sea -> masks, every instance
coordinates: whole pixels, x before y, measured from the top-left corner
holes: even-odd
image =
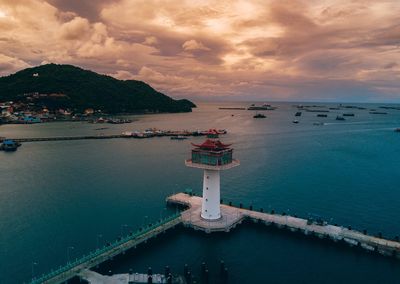
[[[190,113],[142,115],[131,116],[133,123],[117,125],[80,122],[63,122],[28,125],[0,125],[0,136],[13,138],[116,134],[123,132],[153,128],[165,130],[188,130],[225,129],[229,132],[219,138],[225,143],[232,143],[235,158],[240,160],[241,166],[223,172],[221,176],[221,199],[234,204],[304,217],[317,215],[329,222],[374,234],[382,233],[388,239],[400,235],[400,134],[394,131],[400,124],[400,110],[379,108],[386,104],[343,104],[362,108],[343,108],[327,112],[327,117],[317,117],[317,113],[302,111],[302,116],[295,117],[298,104],[306,105],[313,109],[326,109],[338,107],[337,103],[271,103],[278,109],[264,112],[267,117],[263,119],[252,118],[256,112],[247,110],[218,109],[222,107],[248,107],[252,102],[202,102]],[[202,183],[202,170],[185,167],[184,160],[190,156],[191,143],[201,143],[205,137],[195,137],[185,140],[171,140],[167,137],[155,137],[150,139],[114,139],[37,142],[25,143],[15,152],[0,152],[0,284],[28,283],[31,279],[60,266],[144,225],[174,213],[176,209],[167,207],[165,200],[169,195],[189,189],[201,195]],[[210,283],[217,283],[221,259],[226,265],[230,283],[400,283],[400,262],[392,258],[370,253],[341,244],[317,239],[263,225],[250,223],[240,225],[230,232],[210,234],[182,227],[176,228],[100,268],[100,272],[126,273],[130,270],[145,274],[150,266],[154,273],[163,273],[167,264],[174,274],[183,274],[184,264],[188,265],[194,275],[199,275],[201,263],[205,262],[210,273]],[[355,117],[346,117],[345,121],[337,121],[335,116],[353,112]],[[388,114],[370,114],[371,108]]]

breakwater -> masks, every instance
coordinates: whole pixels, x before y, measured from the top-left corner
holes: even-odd
[[[74,136],[65,136],[43,137],[38,137],[16,138],[12,138],[10,139],[18,143],[31,142],[56,141],[81,140],[107,139],[133,138],[140,139],[158,137],[176,137],[181,136],[186,137],[205,136],[209,134],[209,131],[164,131],[158,130],[156,131],[132,132],[125,132],[121,134],[90,135]],[[225,134],[228,132],[225,130],[220,130],[216,132],[219,135]],[[1,143],[5,138],[0,138]]]

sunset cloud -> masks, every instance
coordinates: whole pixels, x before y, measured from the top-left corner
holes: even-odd
[[[279,100],[395,100],[400,100],[400,5],[397,0],[389,1],[351,1],[337,0],[317,1],[253,0],[216,1],[102,0],[87,1],[39,0],[22,0],[14,1],[0,0],[0,75],[6,75],[26,67],[48,62],[73,64],[122,79],[144,80],[156,88],[174,97]]]

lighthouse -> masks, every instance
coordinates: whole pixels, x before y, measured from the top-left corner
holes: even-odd
[[[199,145],[191,143],[194,147],[191,152],[191,158],[185,161],[186,166],[194,168],[204,169],[203,182],[203,193],[201,215],[202,218],[208,220],[217,220],[221,218],[220,203],[220,171],[229,169],[239,165],[241,163],[232,157],[233,151],[230,144],[224,144],[220,141],[216,139],[210,139],[210,138]]]

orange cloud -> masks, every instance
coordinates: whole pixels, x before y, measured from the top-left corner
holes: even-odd
[[[400,3],[396,0],[375,1],[369,0],[354,1],[336,0],[321,1],[251,0],[160,1],[156,0],[92,0],[89,5],[82,1],[42,0],[20,1],[0,1],[0,74],[5,75],[25,67],[46,62],[68,63],[74,64],[123,79],[135,79],[144,80],[166,93],[173,96],[238,98],[243,99],[278,99],[367,100],[394,99],[400,87],[400,25]]]

